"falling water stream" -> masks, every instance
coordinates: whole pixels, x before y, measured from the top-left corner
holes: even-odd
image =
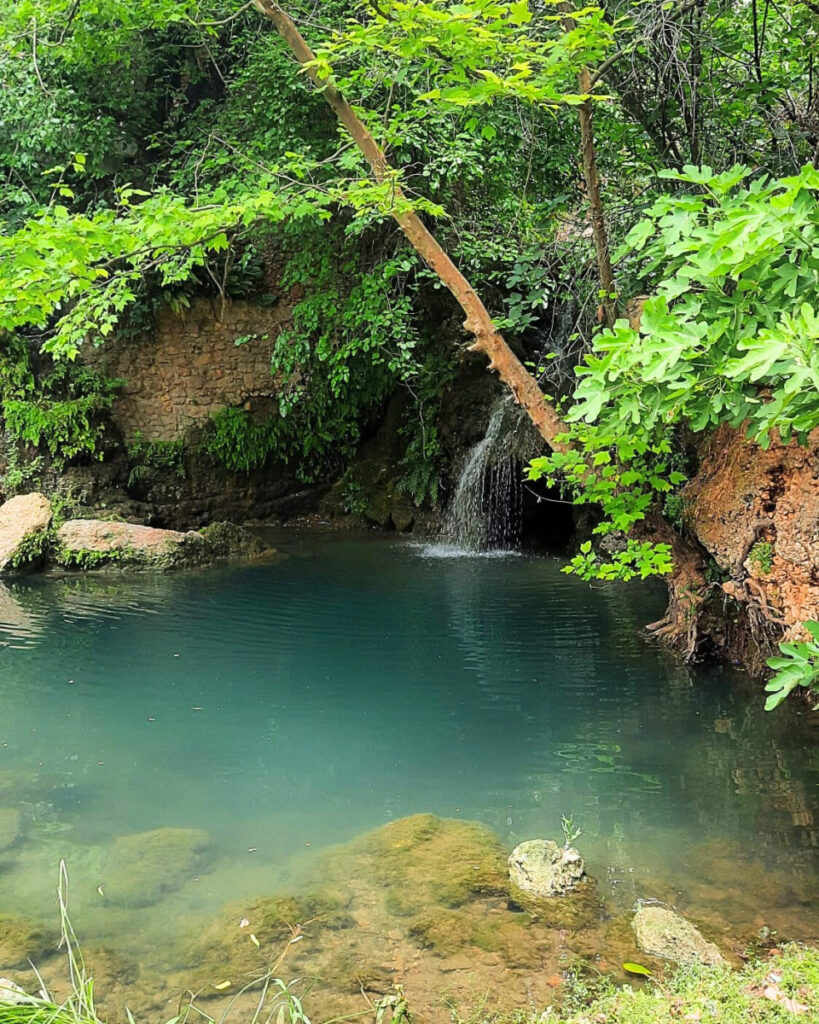
[[[456,551],[476,552],[514,549],[520,540],[522,517],[523,466],[539,451],[538,438],[530,422],[509,396],[497,398],[491,409],[485,436],[466,453],[460,465],[453,497],[448,505],[441,536],[442,541]]]

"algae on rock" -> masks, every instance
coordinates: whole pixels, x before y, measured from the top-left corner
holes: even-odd
[[[666,908],[657,906],[640,906],[631,923],[640,948],[646,953],[682,964],[697,963],[708,965],[721,964],[725,962],[717,946],[706,941],[697,928],[683,917]]]
[[[37,962],[56,950],[58,939],[57,935],[34,922],[22,917],[0,914],[0,969],[14,969],[28,967],[30,961]]]
[[[105,898],[112,903],[127,907],[138,908],[155,904],[168,893],[177,890],[196,876],[210,868],[215,858],[215,850],[210,836],[204,830],[179,828],[162,828],[156,830],[118,837],[102,859],[106,882]]]

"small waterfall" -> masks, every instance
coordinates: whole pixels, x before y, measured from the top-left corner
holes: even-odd
[[[540,450],[539,436],[528,418],[509,396],[504,395],[493,403],[485,437],[467,452],[459,468],[455,491],[446,511],[441,538],[443,542],[459,549],[473,552],[513,548],[519,543],[521,531],[523,472],[524,464]]]

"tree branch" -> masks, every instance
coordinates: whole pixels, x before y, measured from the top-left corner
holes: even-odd
[[[556,436],[566,433],[568,428],[541,391],[536,381],[514,354],[494,324],[488,312],[473,288],[416,213],[402,205],[406,197],[383,151],[364,123],[331,80],[323,80],[312,65],[314,55],[294,23],[279,5],[271,0],[253,0],[254,6],[273,23],[314,85],[345,127],[368,162],[378,183],[392,182],[397,203],[392,215],[416,251],[440,279],[460,305],[466,317],[463,327],[476,338],[470,349],[488,357],[490,369],[496,371],[528,415],[544,440],[555,450],[565,451],[565,446],[555,440]]]

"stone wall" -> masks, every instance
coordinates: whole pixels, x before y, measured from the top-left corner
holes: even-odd
[[[204,299],[194,299],[190,309],[179,315],[166,308],[159,315],[153,336],[137,341],[112,340],[83,354],[87,362],[127,381],[113,407],[113,420],[128,440],[138,432],[148,441],[173,441],[226,406],[235,406],[257,396],[275,396],[277,389],[270,367],[272,345],[277,334],[291,318],[291,304],[284,299],[267,309],[239,299],[228,304],[219,320],[219,305]],[[249,338],[244,344],[235,345],[236,338]]]

